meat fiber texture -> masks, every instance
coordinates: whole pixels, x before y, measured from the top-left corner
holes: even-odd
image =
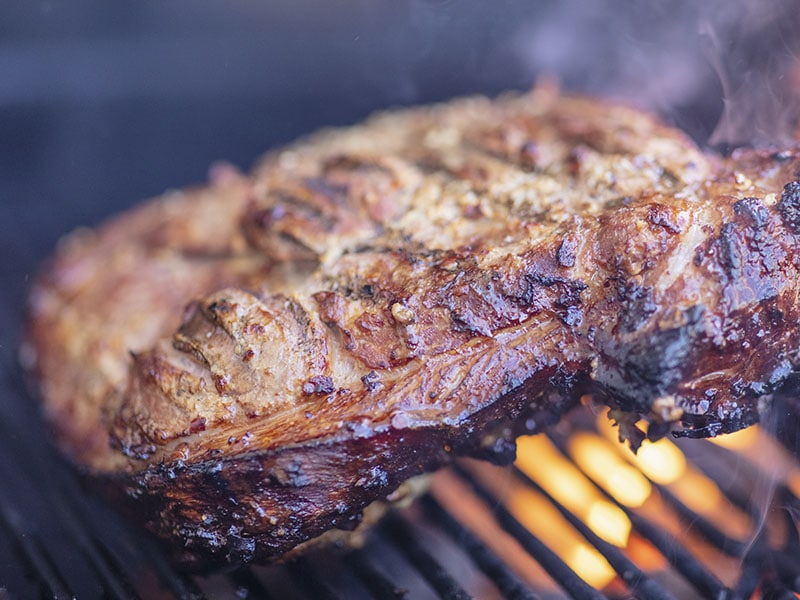
[[[318,133],[267,155],[250,176],[218,168],[204,188],[167,193],[102,225],[67,235],[31,291],[29,337],[21,355],[38,376],[46,414],[66,455],[120,499],[190,569],[273,559],[333,528],[351,529],[367,506],[392,494],[404,480],[466,455],[507,462],[514,458],[514,438],[551,423],[586,396],[609,406],[634,447],[646,436],[634,423],[643,417],[649,435],[713,436],[758,422],[775,394],[799,366],[800,150],[737,150],[729,158],[704,154],[684,134],[637,110],[541,89],[491,100],[479,97],[378,114],[362,125]]]

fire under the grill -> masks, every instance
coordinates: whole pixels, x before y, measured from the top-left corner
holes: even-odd
[[[99,505],[82,494],[66,468],[37,489],[25,485],[0,489],[0,569],[4,574],[0,597],[27,597],[192,598],[217,597],[301,599],[350,598],[705,598],[800,597],[800,462],[763,426],[711,441],[662,441],[645,445],[636,456],[616,440],[616,433],[605,416],[585,406],[546,434],[520,439],[515,466],[503,468],[468,460],[433,476],[430,491],[410,506],[391,514],[365,536],[362,548],[325,548],[289,563],[192,578],[173,570],[148,540],[141,539]],[[0,475],[7,481],[24,481],[14,468],[39,469],[43,465],[0,465]],[[48,514],[49,523],[33,520],[29,514]],[[795,427],[784,422],[779,429],[791,432]]]

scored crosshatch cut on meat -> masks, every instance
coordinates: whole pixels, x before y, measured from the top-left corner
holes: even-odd
[[[403,481],[466,454],[506,463],[514,458],[514,438],[552,422],[587,395],[609,406],[634,448],[645,436],[634,424],[642,416],[649,424],[647,435],[712,436],[754,424],[770,406],[771,397],[800,366],[800,251],[800,150],[738,150],[730,158],[703,154],[685,135],[634,109],[539,89],[527,94],[469,99],[376,115],[360,126],[322,132],[268,155],[250,176],[218,169],[207,188],[165,194],[93,230],[67,236],[32,290],[30,332],[22,357],[39,378],[45,412],[71,459],[126,501],[150,531],[171,544],[176,559],[191,568],[275,558],[333,528],[352,529],[367,505],[391,495]]]

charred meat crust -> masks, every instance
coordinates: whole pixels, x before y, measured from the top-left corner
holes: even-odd
[[[242,453],[234,457],[209,457],[191,464],[178,461],[154,465],[134,475],[105,475],[98,483],[105,486],[160,538],[184,540],[180,546],[172,549],[175,559],[190,570],[201,571],[222,564],[245,564],[284,555],[298,545],[333,528],[349,528],[371,502],[385,498],[405,480],[448,464],[454,457],[468,455],[506,465],[514,459],[515,437],[556,421],[574,402],[576,386],[565,386],[554,370],[543,372],[457,425],[434,425],[411,428],[385,427],[367,437],[349,436],[326,440],[316,440],[297,446]],[[560,385],[552,385],[548,380],[559,381]]]
[[[800,370],[800,192],[798,151],[736,151],[728,158],[703,155],[682,134],[637,111],[540,90],[491,101],[477,98],[381,115],[356,128],[324,132],[269,155],[251,176],[228,174],[204,188],[158,198],[96,230],[69,235],[32,291],[30,333],[22,358],[39,375],[44,408],[66,453],[127,505],[191,569],[274,558],[333,527],[350,528],[367,505],[388,495],[404,480],[465,454],[506,463],[514,457],[514,438],[554,420],[587,393],[610,406],[634,446],[645,436],[630,424],[640,416],[650,422],[647,434],[655,438],[682,424],[678,435],[703,438],[757,423],[780,388]]]

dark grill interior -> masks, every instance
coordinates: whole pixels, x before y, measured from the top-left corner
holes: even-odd
[[[641,508],[631,508],[585,476],[591,495],[633,528],[626,547],[615,546],[590,527],[570,487],[562,498],[522,465],[507,470],[468,461],[434,477],[430,493],[378,524],[358,550],[324,549],[287,565],[260,567],[206,577],[187,577],[171,567],[156,547],[85,490],[75,474],[53,449],[16,359],[27,285],[60,236],[78,225],[93,224],[144,197],[203,180],[209,163],[222,158],[246,168],[261,151],[324,125],[353,123],[375,108],[440,100],[458,95],[528,87],[540,70],[556,71],[570,88],[624,95],[643,88],[669,106],[665,116],[705,143],[720,114],[722,92],[696,25],[727,3],[640,2],[624,15],[615,3],[502,1],[494,3],[425,0],[341,3],[333,10],[319,0],[265,4],[240,0],[209,9],[190,2],[144,2],[113,8],[96,0],[77,0],[66,5],[42,2],[0,8],[0,302],[4,321],[0,333],[0,598],[324,598],[694,598],[796,598],[800,589],[800,467],[792,455],[798,447],[799,413],[779,405],[774,422],[762,429],[763,440],[739,453],[706,441],[680,442],[701,495],[720,494],[713,512],[693,507],[680,483],[649,483],[654,491]],[[731,26],[730,14],[720,21],[716,42],[724,46],[726,33],[746,31],[727,58],[733,65],[772,65],[759,53],[771,45],[794,48],[793,5],[775,20],[755,19],[749,27]],[[574,458],[576,433],[597,431],[596,417],[586,408],[536,443],[576,470],[587,466]],[[574,572],[595,563],[602,554],[599,584],[586,583],[596,575]],[[652,72],[667,83],[658,88],[639,84]],[[572,547],[584,552],[584,561],[565,560]],[[674,59],[668,69],[652,60],[667,55]],[[538,526],[563,521],[559,534]],[[690,77],[676,77],[687,64],[697,69]]]
[[[705,441],[680,443],[691,469],[721,492],[720,514],[709,516],[690,508],[674,485],[652,482],[652,497],[664,510],[663,518],[678,524],[677,532],[645,515],[646,509],[631,509],[595,483],[592,490],[621,510],[633,526],[626,548],[609,543],[519,466],[503,469],[468,460],[435,477],[430,491],[407,508],[391,514],[365,536],[363,547],[322,549],[284,565],[261,566],[204,577],[189,577],[172,568],[151,543],[126,527],[107,507],[84,492],[68,468],[55,468],[29,447],[29,439],[2,432],[2,455],[21,458],[2,465],[3,482],[15,482],[0,489],[0,578],[9,597],[201,598],[212,597],[321,599],[347,598],[653,598],[794,598],[800,591],[800,542],[798,530],[800,466],[777,440],[753,445],[743,455],[768,454],[783,476],[776,481],[755,463],[732,450]],[[599,551],[614,573],[596,590],[585,575],[576,573],[558,553],[560,540],[531,532],[513,499],[520,487],[541,497],[590,546]],[[578,432],[594,431],[592,414],[583,410],[542,439],[565,457],[571,456],[569,441]],[[732,533],[725,523],[748,520],[753,527]],[[521,567],[520,554],[538,564],[534,571]],[[509,539],[500,539],[493,530],[505,532]],[[772,498],[762,504],[767,491]]]

